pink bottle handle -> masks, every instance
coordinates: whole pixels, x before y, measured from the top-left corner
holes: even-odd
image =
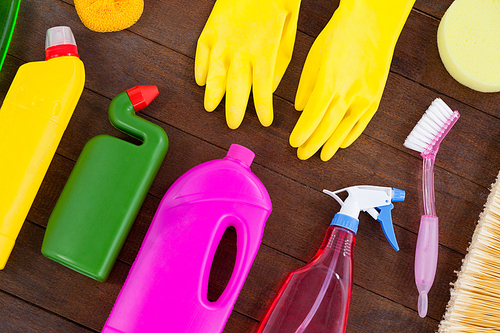
[[[427,315],[428,302],[427,295],[432,286],[436,271],[438,255],[439,229],[438,231],[438,216],[424,215],[421,218],[416,248],[415,263],[415,280],[419,293],[418,308],[419,316],[423,318]]]
[[[248,270],[245,270],[244,266],[252,266],[253,258],[248,258],[249,246],[249,230],[240,219],[233,217],[222,223],[216,235],[212,241],[209,251],[210,258],[206,261],[206,265],[204,269],[203,286],[203,295],[207,295],[209,276],[215,253],[225,231],[229,227],[233,227],[236,229],[237,241],[237,249],[236,258],[233,271],[230,279],[225,289],[217,301],[211,302],[207,299],[203,297],[202,301],[207,308],[216,308],[221,309],[234,306],[234,302],[246,279]]]

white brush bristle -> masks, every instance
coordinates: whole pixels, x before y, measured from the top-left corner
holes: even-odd
[[[404,142],[404,146],[415,151],[422,152],[427,149],[447,121],[453,114],[453,112],[441,98],[435,99],[415,126]]]

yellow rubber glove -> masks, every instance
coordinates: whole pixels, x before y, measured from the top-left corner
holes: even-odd
[[[251,89],[253,89],[253,95],[256,112],[262,125],[269,126],[273,120],[272,95],[281,80],[290,61],[295,40],[300,0],[217,0],[198,41],[195,62],[195,81],[201,86],[206,85],[204,105],[206,110],[210,112],[215,109],[226,93],[226,118],[228,126],[232,129],[238,128],[243,119]]]
[[[296,110],[304,110],[290,136],[290,144],[298,149],[297,154],[300,159],[306,159],[312,156],[323,146],[320,157],[324,161],[329,160],[340,147],[345,148],[355,141],[365,128],[377,110],[386,82],[396,42],[415,0],[341,0],[340,5],[325,28],[316,39],[307,57],[300,80],[295,103]]]
[[[135,24],[142,14],[144,6],[143,0],[75,0],[74,2],[77,13],[85,26],[92,31],[101,32],[111,32],[123,30]]]

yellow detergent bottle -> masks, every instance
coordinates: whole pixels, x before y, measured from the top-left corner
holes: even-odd
[[[74,37],[69,27],[53,27],[46,32],[46,61],[27,63],[20,67],[11,85],[0,110],[0,269],[4,268],[21,228],[72,115],[83,90],[85,78],[84,65],[79,58]]]

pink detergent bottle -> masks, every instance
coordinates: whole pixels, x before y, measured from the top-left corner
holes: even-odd
[[[259,179],[251,172],[250,167],[255,153],[240,145],[232,145],[225,158],[204,163],[188,171],[173,184],[163,198],[143,242],[141,248],[102,332],[107,333],[153,333],[157,332],[188,333],[220,333],[223,329],[246,278],[259,248],[266,221],[272,209],[271,202],[267,191]],[[207,299],[209,274],[216,250],[227,227],[234,227],[237,235],[237,253],[233,273],[225,289],[217,301],[212,302]]]
[[[394,233],[390,211],[393,207],[392,201],[404,201],[405,191],[386,187],[364,186],[355,186],[333,192],[323,191],[335,198],[343,208],[335,215],[319,250],[312,260],[305,266],[291,272],[278,292],[260,325],[257,333],[344,333],[346,327],[352,289],[352,252],[355,242],[355,236],[359,223],[358,216],[361,211],[366,211],[375,219],[380,222],[387,239],[394,249],[399,249]],[[337,194],[344,191],[348,193],[346,200],[342,201]]]

